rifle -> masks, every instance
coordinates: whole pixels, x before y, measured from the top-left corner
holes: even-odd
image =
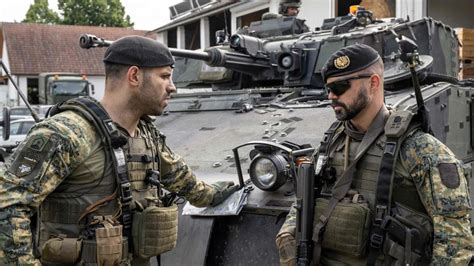
[[[298,169],[296,195],[296,207],[297,211],[296,222],[297,258],[297,265],[301,266],[306,265],[310,265],[312,260],[313,241],[312,241],[315,199],[315,195],[314,180],[315,176],[314,171],[314,164],[309,161],[303,161],[300,165]]]

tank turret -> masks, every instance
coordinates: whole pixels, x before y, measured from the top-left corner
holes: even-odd
[[[452,29],[433,19],[427,18],[412,22],[396,19],[379,20],[365,19],[368,11],[362,10],[351,19],[343,23],[335,23],[335,19],[325,21],[322,30],[295,35],[275,35],[271,37],[261,38],[244,34],[235,34],[230,37],[228,45],[224,45],[207,48],[203,51],[193,51],[171,48],[171,53],[177,57],[174,79],[177,88],[211,87],[215,90],[226,89],[241,89],[259,87],[273,87],[277,86],[294,87],[303,87],[307,89],[322,89],[324,85],[320,77],[321,67],[332,53],[342,47],[356,42],[366,44],[375,48],[386,62],[393,61],[398,52],[397,37],[403,35],[417,41],[420,53],[436,58],[430,76],[456,78],[458,73],[458,42]],[[111,42],[92,36],[82,36],[80,45],[87,47],[105,46]],[[294,19],[294,17],[261,20],[257,28],[251,30],[255,32],[259,27],[268,29],[277,20]]]

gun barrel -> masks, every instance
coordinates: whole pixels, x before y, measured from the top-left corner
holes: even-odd
[[[209,53],[207,52],[194,51],[179,49],[173,48],[169,48],[173,56],[188,58],[206,61],[210,61],[211,57]]]
[[[217,48],[212,48],[206,51],[196,51],[173,48],[169,48],[173,56],[188,58],[205,61],[210,66],[224,67],[248,74],[253,75],[257,72],[266,70],[271,68],[268,57],[254,56],[248,54],[225,51]],[[113,41],[103,39],[94,35],[86,34],[82,34],[79,40],[80,47],[86,49],[98,47],[107,47],[111,45]]]
[[[79,40],[79,44],[81,48],[88,49],[94,47],[106,47],[110,46],[113,42],[114,41],[109,41],[102,38],[96,37],[98,36],[88,34],[85,34],[81,35]]]

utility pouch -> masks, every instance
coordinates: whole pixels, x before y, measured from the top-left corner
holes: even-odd
[[[64,264],[72,264],[76,263],[79,258],[81,251],[81,240],[77,238],[66,238],[58,237],[56,238],[51,238],[45,242],[42,248],[42,257],[41,259],[43,263]]]
[[[132,234],[134,251],[134,255],[143,258],[147,258],[159,255],[163,253],[171,250],[176,246],[177,236],[178,214],[178,206],[174,204],[169,207],[161,207],[151,206],[147,208],[142,212],[136,211],[133,218]]]
[[[112,221],[111,219],[106,219],[101,222],[104,228],[99,228],[95,229],[95,235],[97,247],[96,251],[97,253],[97,266],[119,265],[122,259],[122,225]]]
[[[97,244],[95,239],[88,239],[82,241],[81,261],[80,265],[97,265]],[[122,241],[122,259],[120,264],[118,265],[129,265],[128,260],[129,259],[128,254],[128,238],[123,236]]]
[[[322,244],[322,248],[330,250],[353,257],[360,257],[365,255],[371,221],[370,214],[370,210],[365,204],[349,202],[339,202],[329,218],[324,230]],[[314,219],[315,222],[319,221],[319,217],[323,214],[327,207],[329,200],[324,198],[317,198]]]
[[[389,264],[393,264],[397,261],[400,265],[411,264],[429,264],[431,256],[432,244],[432,237],[433,227],[430,218],[426,215],[411,209],[401,204],[395,203],[395,207],[392,210],[392,215],[386,217],[382,223],[382,227],[386,233],[385,241],[383,247],[384,254],[388,255],[390,260]]]

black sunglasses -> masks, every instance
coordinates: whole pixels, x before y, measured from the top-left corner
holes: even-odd
[[[366,74],[364,75],[360,75],[352,77],[342,80],[340,80],[326,84],[325,83],[325,87],[327,94],[331,91],[334,95],[339,96],[345,93],[351,86],[350,81],[353,80],[369,78],[374,74]]]

